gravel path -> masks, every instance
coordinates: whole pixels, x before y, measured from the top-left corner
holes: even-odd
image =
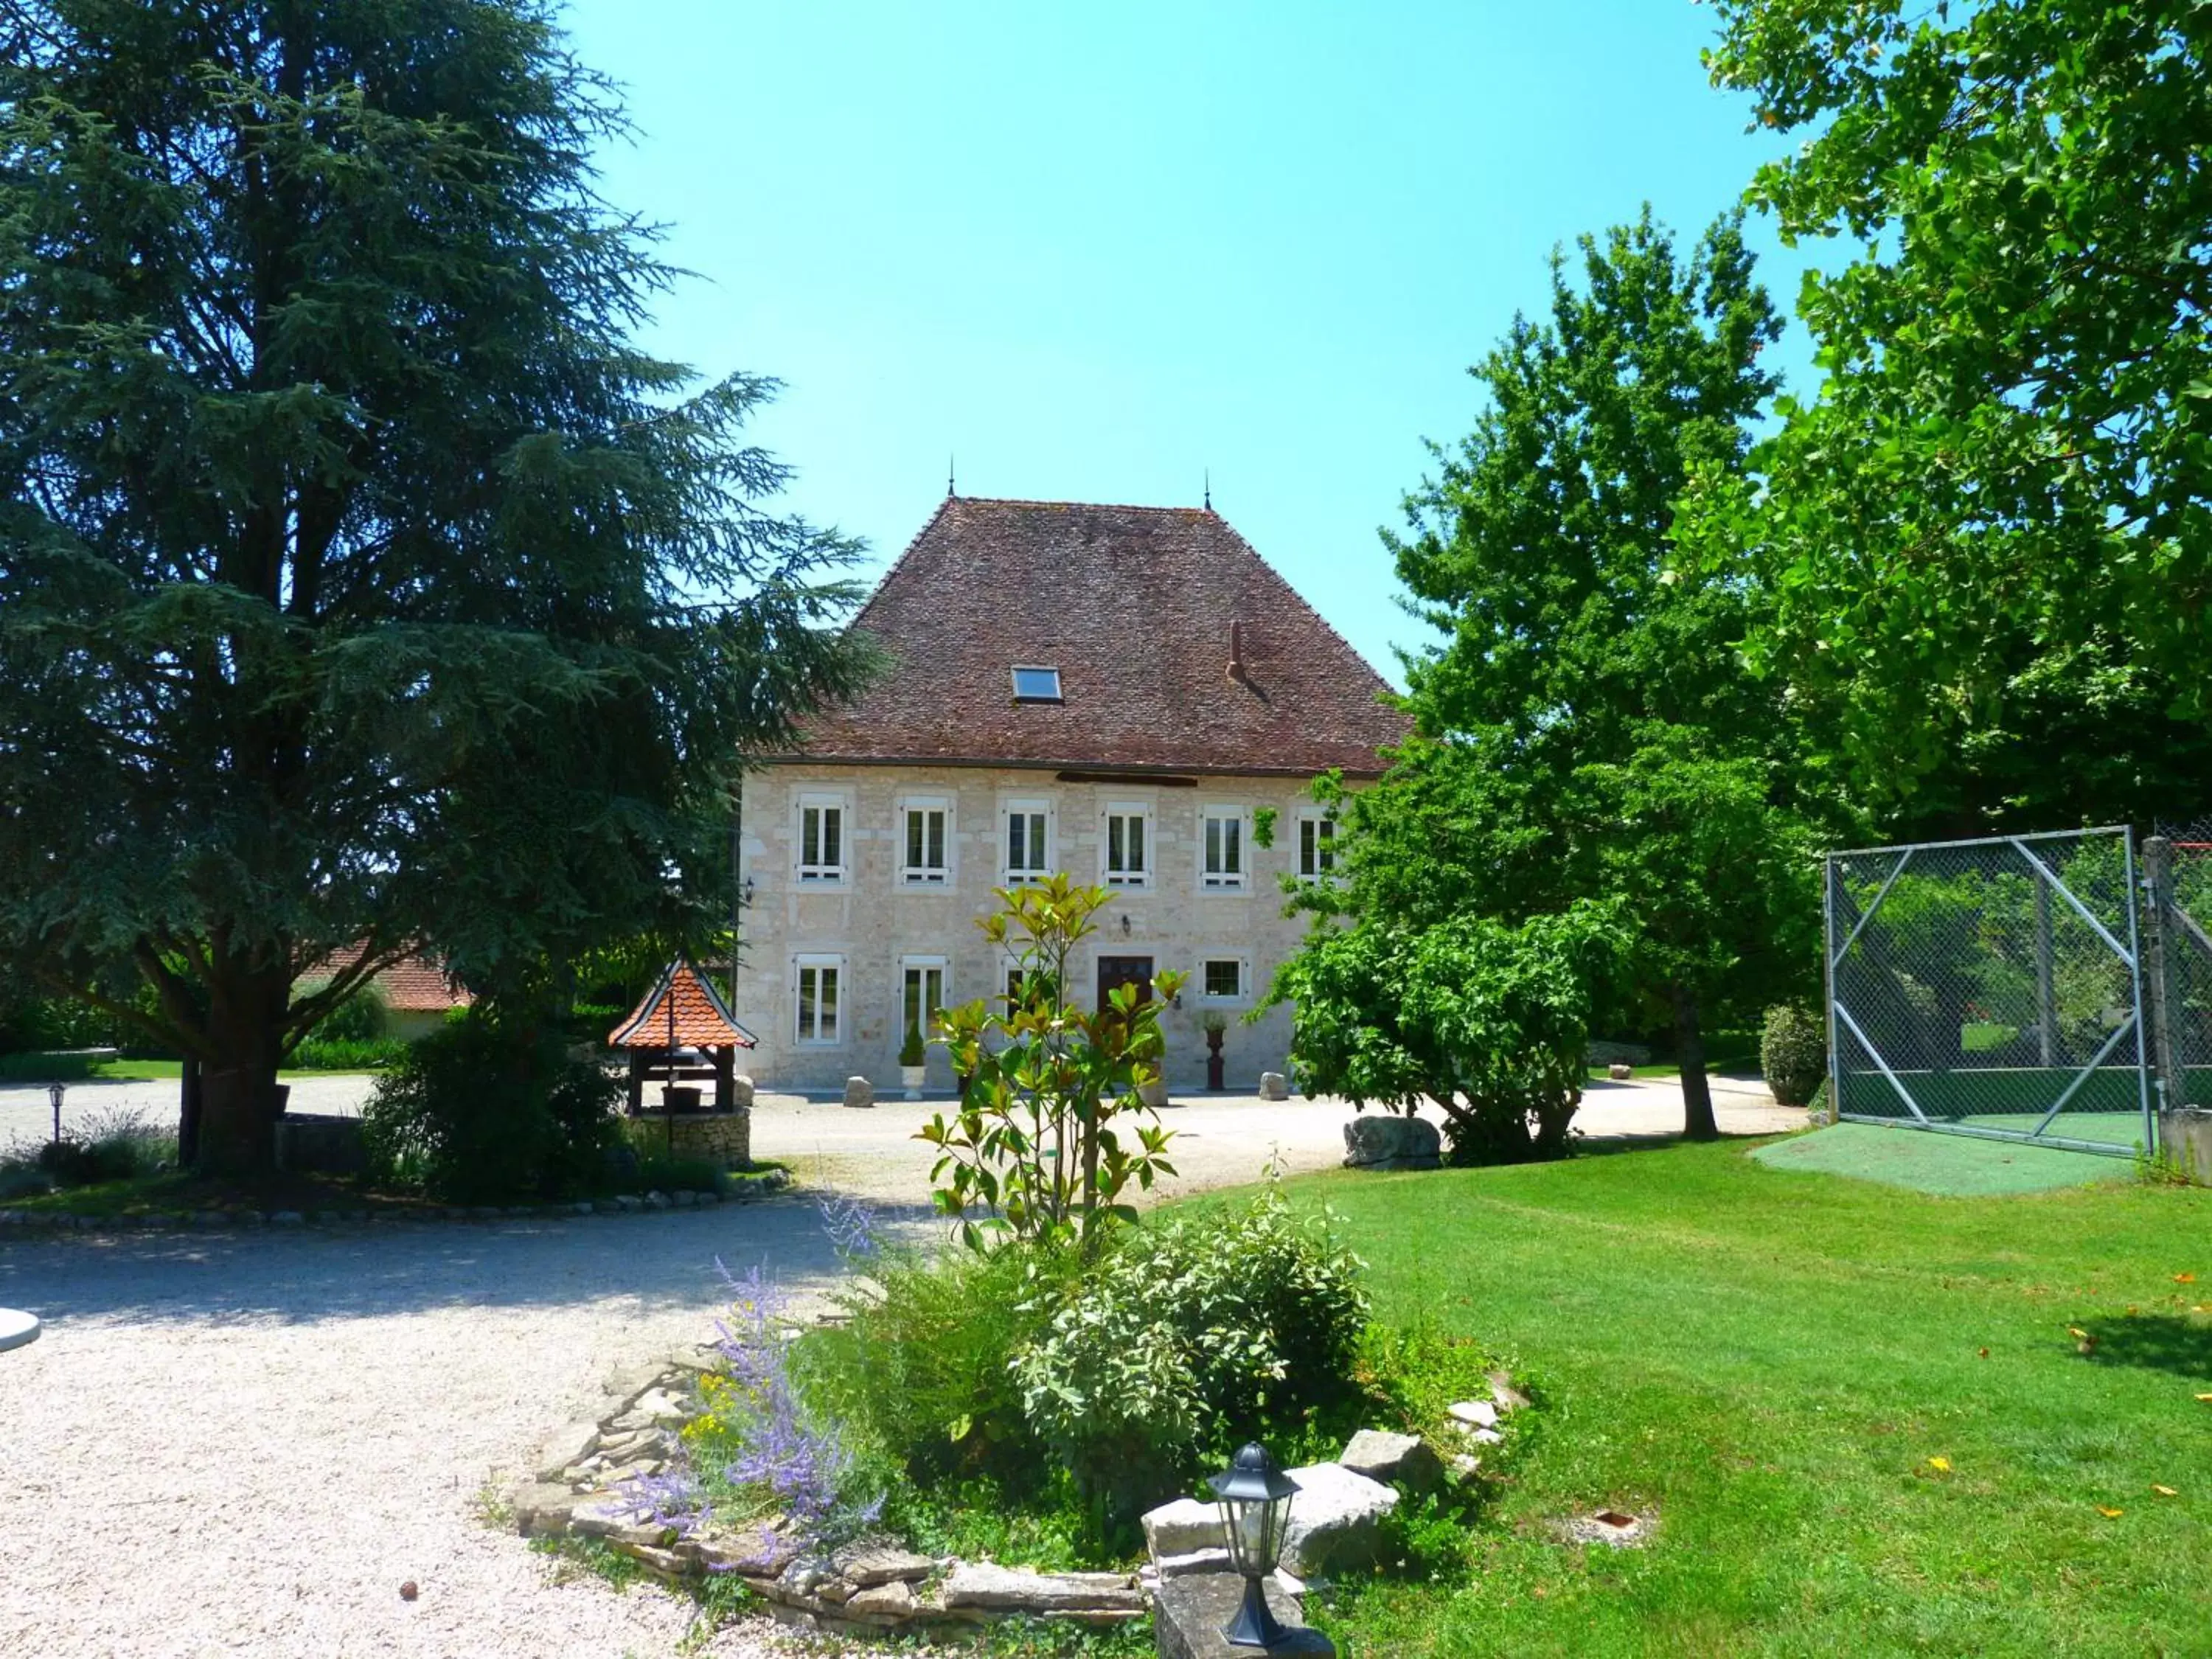
[[[686,1605],[656,1591],[617,1595],[594,1578],[558,1583],[551,1563],[478,1519],[479,1493],[528,1461],[538,1438],[593,1406],[612,1373],[710,1334],[717,1255],[735,1267],[765,1259],[788,1285],[820,1286],[834,1267],[811,1203],[787,1200],[713,1211],[482,1224],[388,1225],[349,1231],[73,1238],[0,1247],[0,1304],[30,1308],[47,1321],[41,1340],[0,1358],[0,1653],[58,1659],[248,1655],[536,1658],[669,1655],[685,1630]],[[753,1633],[726,1632],[709,1651],[734,1656],[768,1651]]]
[[[595,1578],[568,1576],[479,1517],[479,1498],[526,1468],[539,1438],[592,1407],[613,1374],[708,1335],[719,1298],[715,1257],[739,1270],[759,1260],[802,1292],[826,1285],[836,1267],[811,1203],[798,1199],[739,1207],[617,1217],[222,1234],[82,1236],[0,1244],[0,1304],[36,1311],[47,1322],[41,1340],[0,1357],[0,1655],[76,1659],[394,1655],[395,1659],[662,1659],[684,1635],[687,1604],[650,1589],[618,1595]],[[755,1152],[793,1162],[804,1179],[909,1206],[926,1196],[929,1151],[911,1134],[940,1103],[888,1102],[870,1112],[770,1095],[756,1109]],[[1341,1156],[1342,1103],[1208,1097],[1170,1110],[1178,1173],[1161,1195],[1255,1180],[1272,1155],[1291,1172],[1334,1165]],[[1667,1084],[1594,1085],[1577,1123],[1590,1135],[1653,1136],[1680,1127],[1680,1094]],[[157,1117],[173,1111],[173,1083],[72,1087],[72,1110],[139,1105]],[[1803,1120],[1740,1085],[1718,1093],[1724,1129],[1769,1133]],[[0,1133],[46,1133],[42,1090],[0,1089]],[[314,1079],[307,1111],[357,1106],[366,1079]],[[763,1626],[723,1632],[704,1652],[750,1659],[775,1650]]]

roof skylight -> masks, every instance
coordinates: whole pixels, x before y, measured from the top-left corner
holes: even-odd
[[[1062,696],[1060,672],[1056,667],[1015,665],[1012,671],[1014,699],[1018,702],[1061,702]]]

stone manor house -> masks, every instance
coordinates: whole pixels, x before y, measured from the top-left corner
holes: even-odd
[[[1010,963],[974,926],[1000,888],[1057,871],[1113,893],[1073,970],[1084,999],[1175,969],[1188,980],[1164,1020],[1171,1090],[1205,1086],[1206,1012],[1227,1015],[1225,1084],[1245,1092],[1287,1059],[1289,1011],[1241,1024],[1308,925],[1283,915],[1280,872],[1325,873],[1333,830],[1307,791],[1324,769],[1371,779],[1379,747],[1404,737],[1403,718],[1377,702],[1385,683],[1214,511],[955,498],[946,500],[884,579],[854,623],[886,652],[887,672],[854,702],[810,723],[803,746],[747,781],[739,876],[750,880],[735,1012],[759,1042],[744,1063],[763,1086],[826,1091],[858,1074],[892,1091],[904,1029],[945,1005],[1006,994]],[[932,1048],[928,1087],[953,1086],[945,1056]],[[1255,835],[1265,810],[1275,813],[1271,846]]]

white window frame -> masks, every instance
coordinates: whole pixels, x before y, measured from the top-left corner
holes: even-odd
[[[799,954],[793,957],[792,981],[794,1045],[805,1048],[835,1048],[843,1046],[850,986],[846,957],[841,954]],[[823,1032],[820,972],[825,969],[836,974],[834,1002],[826,1036]],[[805,980],[809,972],[817,975],[813,1006],[815,1016],[813,1030],[810,1033],[805,1022]]]
[[[846,884],[851,878],[854,828],[850,796],[841,793],[801,792],[795,800],[793,827],[793,864],[795,884],[804,888],[838,887]],[[838,814],[837,859],[834,863],[819,860],[811,866],[805,860],[805,829],[809,811],[834,811]]]
[[[898,1038],[902,1046],[908,1023],[906,996],[908,975],[934,971],[939,975],[938,1009],[941,1010],[954,1006],[951,989],[951,963],[949,957],[940,954],[915,953],[901,955],[897,960],[898,1015]],[[923,1009],[920,1025],[925,1042],[933,1038],[933,1024],[928,1009]],[[923,994],[926,1000],[927,987],[925,980]]]
[[[901,887],[926,891],[950,891],[956,886],[954,801],[950,796],[919,795],[900,799],[896,830],[898,838],[899,878]],[[933,812],[943,814],[943,863],[939,866],[916,866],[909,861],[912,814]]]
[[[1249,956],[1240,953],[1212,953],[1201,957],[1198,964],[1196,987],[1200,1004],[1215,1006],[1243,1006],[1251,1000],[1251,964]],[[1237,990],[1232,994],[1218,994],[1208,989],[1206,974],[1207,967],[1218,963],[1234,963],[1237,969]]]
[[[1126,890],[1143,890],[1152,887],[1157,869],[1158,843],[1154,822],[1154,810],[1152,803],[1134,801],[1108,801],[1102,809],[1099,829],[1099,865],[1101,884]],[[1144,861],[1141,868],[1133,872],[1115,872],[1110,866],[1112,833],[1115,820],[1136,820],[1142,824]]]
[[[1198,884],[1201,893],[1218,895],[1249,894],[1252,890],[1252,826],[1250,808],[1238,804],[1213,803],[1202,805],[1199,811],[1197,860]],[[1218,820],[1236,824],[1238,867],[1234,873],[1208,871],[1209,827]]]
[[[1308,879],[1326,879],[1334,875],[1334,841],[1337,821],[1335,815],[1321,810],[1304,810],[1298,814],[1297,831],[1298,837],[1297,853],[1299,876]],[[1307,857],[1309,825],[1313,829],[1312,848],[1320,855],[1310,868]]]
[[[1002,885],[1010,886],[1045,879],[1056,868],[1054,860],[1057,835],[1054,803],[1047,797],[1010,797],[999,801],[1000,857],[999,860]],[[1018,813],[1032,817],[1041,817],[1043,823],[1044,854],[1040,862],[1017,869],[1011,863],[1012,840],[1010,820]]]

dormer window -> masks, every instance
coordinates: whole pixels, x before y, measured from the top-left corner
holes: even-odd
[[[1063,699],[1059,670],[1055,667],[1016,665],[1012,670],[1014,701],[1023,702],[1060,702]]]

